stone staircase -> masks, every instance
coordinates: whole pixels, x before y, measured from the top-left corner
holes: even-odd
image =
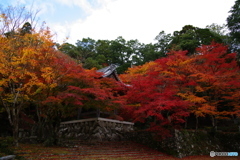
[[[73,140],[71,141],[66,141],[65,143],[68,148],[67,150],[72,152],[72,155],[75,155],[77,158],[82,159],[89,159],[93,160],[98,159],[98,160],[103,159],[115,159],[119,160],[124,159],[124,160],[131,159],[145,160],[152,159],[160,159],[165,158],[167,157],[171,159],[176,159],[172,157],[170,157],[156,150],[149,148],[148,147],[134,142],[128,141],[108,142],[95,142],[91,143],[91,142]]]
[[[126,160],[131,159],[136,159],[140,160],[142,159],[146,160],[151,159],[161,159],[165,156],[169,158],[169,156],[167,156],[162,153],[143,145],[130,141],[127,133],[133,132],[134,123],[123,121],[116,120],[97,117],[98,118],[93,118],[62,122],[58,133],[59,145],[65,148],[68,152],[71,151],[71,156],[65,155],[63,159],[88,159],[93,160],[97,159],[100,160],[111,159],[115,159],[119,160],[122,159]],[[73,154],[76,157],[72,157]]]

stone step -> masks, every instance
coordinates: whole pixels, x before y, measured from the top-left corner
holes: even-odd
[[[33,145],[30,150],[29,145],[23,145],[29,149],[24,148],[24,153],[21,151],[19,151],[20,155],[27,159],[41,160],[45,159],[60,160],[78,159],[85,160],[121,160],[119,159],[128,160],[155,160],[162,159],[175,160],[175,158],[167,155],[143,145],[134,142],[128,141],[124,141],[120,142],[113,142],[89,143],[91,144],[85,143],[79,143],[75,146],[70,148],[71,147],[53,147],[43,148],[40,146]],[[33,147],[38,147],[36,148]]]

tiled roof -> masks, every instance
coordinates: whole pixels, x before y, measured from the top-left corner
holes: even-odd
[[[102,78],[103,77],[107,77],[112,74],[112,73],[116,71],[116,69],[118,66],[114,64],[111,64],[111,65],[101,69],[97,70],[97,72],[102,72],[103,74]]]
[[[97,70],[97,72],[102,72],[103,73],[102,77],[109,77],[110,75],[114,75],[113,76],[116,80],[120,82],[124,85],[128,87],[131,87],[131,85],[125,84],[122,82],[118,76],[116,69],[118,66],[114,64],[111,64],[111,65],[101,69]]]

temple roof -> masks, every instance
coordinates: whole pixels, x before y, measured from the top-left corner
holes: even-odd
[[[102,77],[108,77],[112,74],[117,74],[116,71],[116,69],[118,66],[114,64],[111,64],[111,65],[98,70],[96,71],[98,72],[102,72],[103,73]]]
[[[98,70],[97,71],[97,72],[101,72],[103,73],[102,77],[109,77],[113,78],[117,81],[118,81],[124,85],[128,87],[132,86],[131,85],[125,84],[122,82],[118,76],[116,69],[118,66],[114,64],[111,64],[111,65]]]

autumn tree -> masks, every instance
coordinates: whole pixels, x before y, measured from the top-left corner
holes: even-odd
[[[213,127],[217,126],[216,120],[221,119],[233,119],[237,116],[239,111],[238,107],[239,103],[238,104],[239,99],[234,96],[230,99],[231,95],[238,95],[239,83],[238,81],[239,77],[239,68],[236,62],[236,53],[228,53],[228,48],[221,44],[213,43],[210,45],[203,45],[195,50],[199,53],[195,56],[191,56],[183,63],[181,63],[185,65],[178,66],[178,74],[180,73],[184,75],[185,82],[184,87],[180,88],[178,95],[187,101],[193,103],[189,108],[190,113],[194,114],[196,118],[196,130],[198,127],[198,117],[211,117]]]
[[[38,128],[37,132],[44,134],[38,138],[48,139],[50,142],[52,137],[56,138],[56,134],[60,121],[64,118],[74,115],[79,108],[84,107],[96,107],[102,109],[109,109],[118,106],[119,102],[114,95],[116,94],[113,88],[118,86],[111,80],[101,79],[101,73],[98,73],[94,70],[84,70],[81,66],[68,56],[55,49],[49,30],[41,30],[40,32],[36,32],[21,34],[20,30],[19,32],[15,32],[13,36],[9,36],[1,35],[0,40],[2,45],[0,51],[1,58],[0,73],[0,99],[3,106],[8,114],[9,121],[13,129],[13,135],[17,146],[18,141],[19,119],[20,113],[24,111],[30,104],[34,105],[36,113],[36,127]]]
[[[167,57],[163,58],[157,60],[128,70],[127,74],[121,76],[124,82],[132,85],[127,93],[127,101],[128,105],[123,115],[128,115],[128,117],[137,122],[151,122],[152,126],[149,130],[157,128],[152,127],[157,126],[162,129],[164,125],[173,126],[178,122],[183,122],[190,113],[196,116],[196,128],[198,128],[198,117],[212,117],[212,127],[216,126],[216,119],[231,119],[239,116],[239,98],[237,98],[239,87],[239,68],[236,62],[236,54],[232,53],[228,53],[227,47],[221,44],[213,43],[210,45],[203,45],[199,48],[196,49],[197,53],[196,55],[188,56],[186,51],[173,51],[169,53]]]
[[[1,92],[0,94],[1,104],[4,106],[5,110],[8,114],[8,118],[13,130],[13,135],[16,145],[18,144],[19,116],[28,107],[32,104],[35,106],[36,115],[37,119],[35,119],[37,123],[36,126],[42,125],[43,120],[45,123],[51,121],[50,117],[55,117],[49,108],[53,107],[51,106],[44,112],[42,102],[48,97],[54,95],[58,92],[63,90],[67,87],[61,83],[64,76],[73,68],[78,69],[77,64],[69,57],[61,53],[55,49],[53,41],[51,40],[52,36],[49,30],[42,28],[38,31],[34,30],[34,27],[29,23],[32,18],[29,13],[25,8],[21,8],[18,10],[9,10],[15,7],[9,7],[6,14],[2,14],[2,31],[6,32],[1,35],[0,39],[2,44],[0,51],[1,57],[0,75],[1,79],[0,88]],[[57,108],[56,113],[59,113],[59,108]],[[19,23],[24,25],[20,27]],[[19,14],[15,12],[19,10]],[[12,34],[8,34],[10,30]],[[17,24],[10,24],[15,23]]]
[[[228,119],[233,118],[238,115],[239,109],[238,110],[239,102],[239,98],[236,98],[236,95],[238,95],[239,85],[239,68],[237,64],[236,57],[236,53],[228,53],[228,48],[223,45],[215,43],[210,44],[212,45],[204,45],[197,49],[197,52],[201,54],[196,57],[195,66],[197,72],[191,76],[196,82],[199,86],[198,90],[196,95],[205,99],[205,101],[201,108],[202,112],[205,112],[212,117],[212,125],[216,127],[215,119]]]
[[[190,103],[181,99],[180,97],[176,96],[179,89],[175,82],[179,81],[179,80],[175,73],[168,66],[168,58],[163,58],[153,62],[147,63],[142,66],[137,67],[129,70],[127,76],[121,76],[125,83],[127,79],[130,82],[131,86],[128,91],[126,96],[127,98],[127,105],[123,112],[123,116],[127,116],[135,122],[140,122],[145,124],[148,130],[160,133],[164,137],[169,135],[169,130],[176,127],[180,124],[184,122],[184,117],[188,116],[188,112],[187,110]]]
[[[14,7],[10,6],[5,9],[1,8],[1,12],[0,16],[1,20],[0,27],[1,36],[0,34],[1,47],[0,51],[1,57],[1,67],[0,72],[1,81],[0,85],[1,95],[0,93],[1,104],[5,109],[8,114],[9,121],[13,128],[13,136],[15,140],[15,144],[18,144],[19,115],[25,106],[25,102],[26,102],[30,99],[30,95],[35,94],[35,89],[41,87],[42,83],[40,83],[37,75],[33,71],[37,64],[35,58],[37,57],[42,60],[46,57],[37,55],[41,52],[47,47],[42,45],[45,39],[46,34],[45,30],[40,33],[29,34],[32,32],[32,26],[29,22],[35,23],[34,22],[37,12],[35,13],[26,10],[24,7],[18,6]],[[51,48],[48,45],[47,48]],[[41,51],[39,50],[44,49]]]
[[[54,49],[52,47],[53,43],[47,38],[48,34],[46,30],[40,33],[30,34],[21,35],[16,33],[14,36],[6,37],[2,35],[0,39],[2,44],[0,52],[1,54],[1,81],[1,102],[4,107],[8,113],[9,121],[13,128],[13,135],[15,139],[17,144],[19,125],[18,127],[19,119],[19,114],[31,99],[33,95],[39,94],[42,89],[49,89],[53,88],[57,85],[54,80],[54,74],[50,65],[54,58],[52,50]]]
[[[49,143],[53,143],[52,138],[56,136],[58,126],[63,118],[72,114],[72,109],[76,111],[79,105],[71,106],[64,106],[59,104],[61,103],[47,104],[45,102],[46,100],[57,95],[61,92],[67,91],[67,88],[71,81],[70,79],[73,75],[78,73],[83,72],[83,68],[72,59],[68,56],[56,50],[52,47],[53,43],[49,47],[48,56],[52,57],[52,59],[48,59],[45,63],[44,61],[35,72],[36,73],[41,76],[40,81],[46,86],[38,89],[36,94],[32,96],[31,103],[36,107],[32,108],[36,111],[35,119],[37,123],[35,126],[35,131],[38,138]]]
[[[35,103],[39,106],[37,110],[40,116],[38,116],[41,123],[39,123],[40,127],[40,133],[42,130],[42,135],[40,134],[38,135],[43,139],[47,139],[46,143],[53,143],[56,139],[56,134],[58,130],[59,125],[62,120],[71,119],[76,119],[78,115],[78,111],[84,109],[88,109],[93,108],[98,110],[107,111],[111,111],[121,106],[122,102],[118,100],[118,90],[122,85],[110,78],[102,78],[102,73],[98,72],[94,69],[89,70],[85,69],[79,64],[75,61],[66,55],[56,51],[55,56],[55,60],[51,63],[53,78],[57,85],[51,90],[42,90],[41,93],[43,94],[35,96]]]

